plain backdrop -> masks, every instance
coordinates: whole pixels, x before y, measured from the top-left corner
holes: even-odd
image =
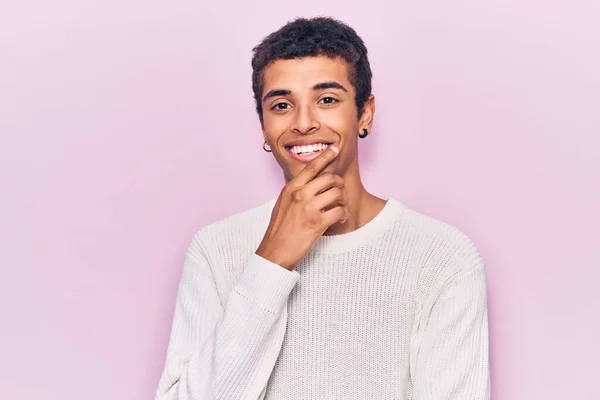
[[[382,198],[392,197],[417,210],[452,224],[471,236],[486,261],[489,306],[493,400],[599,399],[600,317],[600,77],[600,3],[596,1],[465,1],[273,2],[3,0],[0,9],[0,398],[10,400],[152,400],[163,365],[185,249],[194,233],[205,224],[258,205],[278,195],[284,181],[280,169],[270,154],[265,152],[251,92],[250,50],[266,35],[297,16],[331,15],[352,25],[368,45],[377,107],[373,134],[359,142],[361,172],[366,188]]]

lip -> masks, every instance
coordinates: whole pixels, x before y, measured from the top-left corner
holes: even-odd
[[[315,144],[322,143],[328,144],[332,144],[332,142],[322,139],[296,139],[298,140],[293,140],[285,144],[286,149],[293,146],[298,146]]]
[[[306,163],[307,163],[316,158],[320,156],[320,154],[325,150],[322,150],[318,152],[309,153],[304,155],[299,155],[286,150],[287,153],[294,159],[301,162]]]

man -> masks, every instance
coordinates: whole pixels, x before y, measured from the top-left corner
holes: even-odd
[[[490,398],[486,285],[482,259],[471,240],[456,228],[411,209],[393,198],[385,200],[367,192],[360,180],[356,142],[371,132],[376,102],[371,92],[371,72],[364,43],[351,27],[330,18],[296,19],[270,35],[255,48],[252,62],[254,95],[265,141],[263,148],[271,152],[283,170],[286,183],[277,199],[204,227],[194,237],[186,254],[164,370],[158,386],[156,399],[185,400],[229,399],[236,400],[276,399],[280,400],[323,399],[481,400]]]

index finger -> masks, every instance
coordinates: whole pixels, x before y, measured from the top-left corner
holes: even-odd
[[[308,163],[293,180],[300,185],[304,185],[310,181],[320,173],[330,162],[334,160],[339,153],[339,149],[334,146],[330,146],[326,149],[325,149],[321,155]]]

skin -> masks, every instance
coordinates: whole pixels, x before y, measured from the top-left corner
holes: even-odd
[[[272,154],[282,169],[286,185],[308,165],[292,158],[285,146],[289,141],[296,139],[322,139],[333,144],[340,149],[339,155],[318,173],[330,172],[343,177],[345,200],[349,213],[349,218],[345,221],[339,221],[329,226],[323,234],[330,235],[347,233],[357,229],[366,224],[379,213],[385,204],[385,200],[373,195],[367,191],[361,181],[358,162],[358,133],[366,129],[371,133],[375,108],[375,98],[371,94],[359,119],[355,99],[355,89],[349,79],[347,62],[339,57],[334,59],[324,56],[319,56],[290,60],[277,60],[264,70],[262,97],[263,115],[262,129],[264,138],[272,149]]]

